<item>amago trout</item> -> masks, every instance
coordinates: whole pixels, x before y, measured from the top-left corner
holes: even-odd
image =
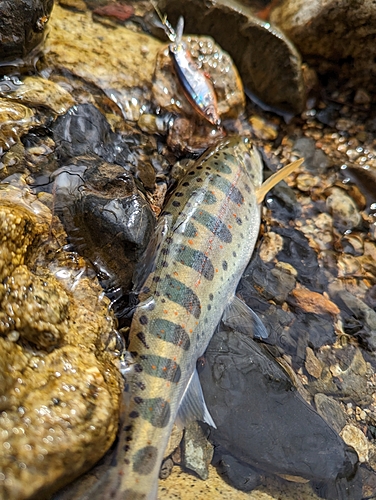
[[[146,275],[139,296],[140,302],[136,309],[131,326],[129,347],[131,367],[126,377],[127,401],[123,406],[124,419],[119,430],[119,440],[113,465],[95,488],[84,497],[97,499],[148,500],[157,498],[158,477],[162,459],[173,424],[178,414],[182,419],[197,418],[215,426],[205,405],[196,370],[196,361],[204,352],[221,318],[234,326],[240,322],[243,330],[246,324],[258,338],[267,336],[260,319],[234,294],[239,280],[252,255],[260,225],[260,201],[269,189],[301,164],[302,159],[286,167],[270,178],[262,187],[262,163],[258,152],[248,139],[228,138],[202,156],[180,182],[170,199],[158,223],[156,236],[148,249],[149,269],[143,268]]]

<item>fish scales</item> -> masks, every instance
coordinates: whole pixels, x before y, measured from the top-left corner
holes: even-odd
[[[139,297],[141,302],[137,307],[131,324],[129,350],[134,362],[132,374],[129,378],[129,398],[123,430],[119,430],[119,439],[116,471],[122,465],[121,472],[109,478],[111,485],[108,498],[131,500],[156,499],[159,471],[165,448],[184,392],[195,368],[197,359],[203,354],[226,306],[234,296],[238,282],[252,254],[259,230],[260,212],[255,193],[262,180],[262,164],[258,153],[248,141],[240,138],[228,138],[203,156],[183,178],[170,198],[162,215],[168,226],[168,230],[158,250],[154,269],[146,279]]]

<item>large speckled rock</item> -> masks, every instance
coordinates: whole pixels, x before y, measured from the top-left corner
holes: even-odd
[[[104,346],[115,336],[114,322],[108,310],[109,305],[95,279],[85,268],[84,262],[77,255],[64,252],[60,247],[64,240],[62,233],[53,230],[51,212],[28,191],[7,185],[0,188],[0,231],[2,243],[0,249],[0,300],[1,304],[0,323],[0,462],[0,497],[16,500],[47,497],[52,492],[92,466],[110,446],[116,435],[118,418],[119,380],[114,357]]]
[[[350,77],[356,82],[370,88],[374,88],[374,78],[376,71],[375,55],[376,51],[374,26],[376,21],[376,6],[372,0],[313,0],[309,2],[302,0],[283,0],[272,12],[271,19],[296,45],[304,57],[322,73],[329,71],[335,71],[336,76],[344,80]]]

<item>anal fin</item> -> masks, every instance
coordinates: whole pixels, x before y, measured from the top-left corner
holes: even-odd
[[[227,326],[247,335],[252,334],[254,338],[266,339],[269,335],[264,325],[255,312],[240,299],[234,295],[234,299],[229,303],[224,312],[222,318],[222,322]]]
[[[199,420],[208,424],[215,428],[216,426],[205,403],[204,397],[198,375],[197,370],[195,369],[190,379],[181,401],[176,419],[176,424],[180,427],[185,427],[188,422],[192,420]]]

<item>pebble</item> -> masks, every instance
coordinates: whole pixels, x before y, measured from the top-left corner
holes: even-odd
[[[195,472],[200,478],[204,480],[208,478],[209,474],[208,468],[213,456],[213,447],[207,440],[206,436],[199,424],[195,421],[192,421],[185,429],[185,431],[182,446],[182,465],[187,468]]]
[[[361,216],[352,198],[342,189],[337,187],[333,187],[329,196],[326,200],[326,204],[333,216],[333,223],[338,230],[342,232],[355,228],[361,223]]]
[[[339,308],[330,300],[323,295],[304,288],[295,288],[291,293],[295,300],[297,306],[307,313],[322,314],[328,313],[334,315],[334,316],[340,313]]]
[[[308,373],[312,376],[316,378],[320,378],[323,369],[323,365],[318,359],[315,355],[313,350],[311,348],[307,347],[306,348],[306,354],[305,367]]]
[[[360,463],[368,462],[368,441],[366,437],[362,431],[357,427],[351,424],[347,424],[341,431],[340,436],[344,439],[345,443],[353,447],[356,451],[358,455]]]
[[[346,415],[340,403],[339,403],[332,397],[326,395],[322,393],[317,393],[314,397],[314,401],[318,412],[339,434],[346,424]]]

